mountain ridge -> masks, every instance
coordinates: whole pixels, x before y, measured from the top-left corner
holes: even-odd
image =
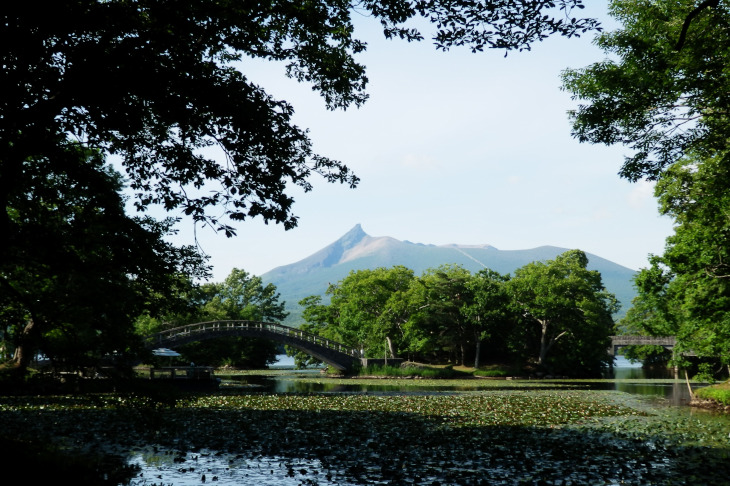
[[[488,268],[503,274],[511,274],[518,268],[530,262],[550,260],[570,249],[546,245],[524,250],[500,250],[491,245],[462,245],[453,243],[444,245],[414,243],[407,240],[402,241],[388,236],[372,237],[365,232],[359,223],[337,240],[302,260],[275,268],[260,276],[265,283],[274,283],[291,316],[284,323],[295,326],[301,324],[299,300],[311,295],[320,295],[324,297],[329,284],[337,282],[354,270],[370,269],[402,265],[413,270],[419,276],[423,271],[444,264],[458,264],[472,272]],[[635,294],[632,281],[635,271],[594,254],[586,253],[589,260],[588,269],[600,271],[605,287],[617,297],[622,304],[621,316],[627,310]]]

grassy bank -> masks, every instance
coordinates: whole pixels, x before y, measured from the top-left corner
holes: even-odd
[[[700,389],[695,392],[695,399],[699,401],[707,401],[716,403],[718,407],[730,407],[730,381],[728,381],[723,383],[709,386]],[[704,404],[708,406],[712,404]]]
[[[467,371],[454,369],[452,366],[436,367],[420,366],[383,366],[373,365],[359,370],[358,375],[362,377],[369,377],[371,376],[393,378],[402,378],[406,377],[413,378],[438,379],[454,379],[470,377],[473,374]]]

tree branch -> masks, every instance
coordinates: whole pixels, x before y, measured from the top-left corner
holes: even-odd
[[[691,11],[685,19],[682,28],[679,39],[675,47],[675,51],[680,51],[682,48],[686,40],[686,36],[690,25],[693,19],[704,9],[718,6],[720,0],[705,0]]]

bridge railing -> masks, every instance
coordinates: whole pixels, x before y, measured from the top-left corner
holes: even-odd
[[[672,347],[676,345],[676,338],[672,336],[657,337],[653,336],[623,335],[616,336],[611,336],[613,345],[623,346],[630,345],[649,345],[668,346]]]
[[[357,349],[349,347],[335,341],[304,331],[277,323],[254,321],[232,320],[213,321],[190,324],[162,331],[149,337],[148,343],[152,345],[168,341],[174,341],[178,339],[185,339],[197,334],[211,333],[241,330],[252,330],[265,331],[305,341],[358,358],[362,355]]]

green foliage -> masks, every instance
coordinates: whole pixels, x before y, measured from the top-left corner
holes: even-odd
[[[632,346],[627,346],[622,349],[625,357],[632,362],[641,361],[644,366],[667,366],[672,359],[672,352],[662,346],[648,345],[636,345]]]
[[[363,350],[369,357],[382,357],[390,345],[390,356],[405,355],[411,361],[465,364],[467,357],[472,357],[476,365],[485,354],[493,362],[505,360],[520,362],[531,356],[540,356],[539,364],[564,372],[598,374],[608,362],[609,337],[613,329],[612,313],[616,310],[616,301],[602,286],[600,273],[586,269],[587,259],[582,251],[574,250],[559,256],[555,261],[535,262],[518,270],[514,279],[490,270],[481,271],[474,275],[459,265],[448,265],[428,270],[417,278],[405,267],[382,268],[352,272],[343,280],[330,286],[331,303],[323,305],[321,297],[313,296],[301,301],[307,321],[301,328]],[[310,362],[302,353],[295,354],[295,360],[300,367]],[[556,351],[547,359],[547,350],[556,345]],[[536,322],[542,326],[541,320],[546,322],[542,335]]]
[[[355,37],[352,16],[365,13],[380,24],[386,36],[418,41],[424,36],[406,23],[423,19],[436,30],[432,37],[440,50],[465,45],[477,51],[487,47],[523,49],[553,33],[570,37],[597,27],[596,20],[572,18],[564,13],[573,7],[582,7],[582,0],[551,2],[512,4],[376,1],[353,6],[346,2],[303,3],[175,2],[104,0],[71,1],[59,0],[40,8],[29,2],[11,2],[0,13],[1,64],[0,141],[0,303],[3,337],[10,335],[23,368],[40,347],[59,365],[84,367],[109,354],[131,354],[135,345],[130,320],[147,310],[162,322],[163,306],[190,290],[176,288],[207,274],[195,248],[173,248],[162,239],[172,230],[173,222],[125,216],[120,178],[99,161],[112,154],[121,165],[138,211],[155,206],[182,213],[231,237],[237,230],[230,224],[257,217],[293,228],[297,223],[289,191],[294,185],[306,192],[312,189],[312,175],[356,187],[359,179],[342,163],[314,152],[307,131],[293,124],[294,110],[287,102],[275,99],[241,73],[242,60],[251,58],[284,63],[286,76],[311,84],[330,109],[360,106],[367,98],[365,68],[354,59],[367,45]],[[211,311],[231,312],[226,295]],[[139,326],[147,331],[160,326],[149,318]]]
[[[726,261],[730,258],[728,232],[730,225],[724,215],[730,206],[724,181],[730,176],[723,157],[710,157],[702,159],[691,157],[672,165],[661,176],[654,191],[659,200],[661,212],[675,219],[675,234],[667,238],[664,255],[651,257],[651,268],[640,270],[635,280],[638,295],[624,321],[624,326],[649,335],[673,335],[677,337],[677,364],[690,365],[689,361],[681,359],[681,353],[692,353],[709,362],[719,358],[721,365],[730,362],[730,315],[727,310],[730,299],[730,285],[726,277],[730,274]]]
[[[260,277],[252,275],[243,270],[234,268],[225,280],[219,283],[207,283],[193,289],[187,294],[189,305],[183,313],[167,314],[157,317],[143,315],[139,317],[136,324],[138,332],[175,327],[190,323],[220,320],[244,320],[270,322],[280,321],[286,317],[285,302],[279,302],[279,295],[273,283],[264,285]],[[227,366],[238,368],[263,368],[275,362],[279,349],[277,344],[269,340],[235,337],[229,337],[196,342],[181,346],[178,350],[187,362],[216,367]]]
[[[511,348],[510,338],[516,318],[510,305],[510,298],[506,283],[511,278],[488,269],[477,272],[467,283],[467,288],[471,291],[472,298],[461,310],[467,319],[471,341],[476,344],[474,364],[474,368],[479,368],[479,361],[482,350],[481,346],[484,341],[489,343],[487,350],[493,359],[498,359],[500,351]]]
[[[730,208],[727,186],[730,168],[723,156],[699,158],[689,158],[674,165],[662,177],[657,184],[656,193],[661,204],[661,212],[673,217],[676,223],[674,235],[668,238],[664,254],[657,262],[667,267],[667,273],[672,279],[666,284],[666,299],[674,309],[677,321],[677,334],[683,349],[691,350],[700,356],[721,358],[724,363],[730,363],[730,316],[728,304],[730,300],[730,284],[727,277],[730,273],[727,261],[730,256],[730,223],[724,215]]]
[[[234,268],[226,279],[221,283],[203,284],[201,291],[202,300],[199,310],[201,320],[221,320],[219,319],[262,321],[267,322],[280,321],[286,317],[285,302],[278,302],[280,296],[277,292],[275,286],[271,283],[264,285],[260,277],[251,275],[245,271]]]
[[[463,365],[465,358],[464,346],[468,338],[474,336],[469,330],[469,320],[463,309],[473,300],[473,295],[467,286],[472,274],[459,265],[443,265],[437,268],[425,271],[413,289],[413,304],[417,310],[411,317],[408,328],[410,334],[417,338],[413,342],[418,345],[412,350],[433,360],[457,362]]]
[[[713,386],[699,388],[694,393],[696,398],[714,401],[724,406],[730,406],[730,388],[726,382],[724,384]]]
[[[712,364],[707,362],[703,362],[698,364],[698,373],[692,378],[695,380],[708,383],[715,383],[714,374],[712,368]]]
[[[82,144],[119,155],[125,168],[139,209],[157,204],[168,210],[178,209],[198,221],[206,221],[231,236],[236,230],[224,221],[259,217],[292,228],[298,219],[290,213],[293,199],[287,192],[292,184],[309,192],[313,173],[354,187],[358,180],[343,163],[314,153],[307,131],[292,123],[293,107],[273,98],[239,71],[244,58],[283,62],[287,76],[310,84],[330,109],[361,105],[367,98],[365,68],[355,58],[366,49],[366,43],[353,37],[352,15],[370,17],[380,23],[386,36],[418,41],[424,36],[406,22],[423,19],[437,28],[432,37],[440,49],[466,45],[477,51],[487,47],[523,49],[551,34],[576,35],[596,27],[596,20],[570,18],[554,8],[555,2],[542,2],[538,5],[464,3],[377,1],[352,6],[346,2],[302,3],[263,2],[242,6],[236,2],[195,1],[172,5],[146,1],[138,2],[90,0],[83,2],[58,1],[41,10],[21,1],[3,10],[0,33],[3,49],[1,83],[4,95],[0,107],[0,131],[3,135],[0,207],[6,207],[6,189],[24,161],[34,158],[54,159],[59,135],[70,133]],[[582,6],[582,0],[560,0],[561,7]]]
[[[412,271],[402,266],[396,266],[389,269],[382,268],[354,271],[336,284],[331,285],[327,292],[331,296],[329,330],[332,338],[347,343],[359,349],[366,349],[371,357],[382,356],[381,350],[387,347],[390,357],[396,357],[403,347],[403,324],[408,318],[409,310],[403,301],[406,297],[414,276]],[[319,308],[310,306],[305,310],[307,317],[312,318],[312,314]]]
[[[571,36],[597,28],[596,20],[573,18],[565,13],[583,6],[581,0],[500,4],[380,1],[353,6],[346,2],[292,4],[265,2],[242,6],[237,2],[196,1],[180,3],[60,0],[40,9],[26,2],[16,2],[3,9],[0,30],[2,53],[0,116],[0,266],[3,317],[12,320],[12,333],[24,367],[39,346],[56,361],[79,368],[111,353],[131,353],[134,335],[129,322],[149,307],[163,306],[181,292],[175,286],[206,274],[195,249],[173,249],[161,238],[172,230],[172,223],[125,217],[117,186],[110,190],[110,178],[119,183],[97,159],[113,154],[121,165],[139,211],[155,206],[182,213],[231,237],[237,230],[230,224],[257,217],[293,228],[297,223],[289,190],[295,185],[305,192],[312,189],[311,177],[317,173],[327,181],[356,186],[359,179],[342,163],[314,152],[307,131],[292,123],[294,110],[287,102],[275,99],[241,73],[242,60],[250,58],[283,62],[287,76],[311,84],[331,110],[360,105],[367,99],[365,68],[355,60],[367,44],[354,37],[353,16],[365,13],[381,25],[385,35],[413,41],[424,38],[408,21],[424,20],[435,28],[432,38],[440,49],[466,45],[476,52],[485,48],[524,49],[552,34]],[[227,296],[208,313],[229,312]],[[160,326],[149,318],[139,326],[147,330]],[[161,307],[150,313],[164,323]],[[36,294],[46,297],[42,309],[36,303]]]
[[[450,366],[438,368],[434,367],[408,366],[389,366],[371,365],[361,369],[357,372],[361,376],[377,376],[400,377],[418,377],[432,379],[447,379],[463,377],[468,375],[468,373],[456,370]]]
[[[651,268],[642,270],[635,281],[639,294],[627,316],[626,325],[650,335],[676,335],[678,342],[676,352],[691,352],[705,359],[719,358],[724,365],[730,362],[730,318],[727,311],[730,300],[729,266],[728,181],[730,177],[730,154],[727,150],[730,126],[726,117],[730,79],[727,64],[730,57],[730,8],[725,1],[709,0],[700,3],[689,0],[630,1],[616,0],[611,3],[611,14],[623,24],[619,30],[598,36],[597,43],[609,55],[608,59],[583,69],[565,71],[564,85],[576,98],[588,101],[572,114],[574,134],[582,141],[609,144],[620,143],[632,148],[620,174],[633,181],[644,178],[657,180],[655,192],[660,204],[660,213],[674,218],[675,233],[667,239],[664,255],[651,258]],[[677,364],[689,364],[679,354]]]
[[[111,357],[124,358],[137,353],[140,344],[133,332],[133,319],[145,310],[158,312],[179,307],[182,303],[176,297],[192,278],[206,276],[203,258],[191,247],[176,248],[163,240],[171,232],[172,220],[159,222],[149,218],[132,217],[125,215],[121,176],[108,166],[98,152],[65,142],[58,149],[55,160],[36,159],[24,161],[6,200],[6,220],[0,264],[0,321],[6,345],[10,343],[17,353],[16,365],[24,370],[36,352],[42,352],[50,358],[56,367],[74,370],[98,365],[101,360]]]
[[[729,74],[726,67],[730,43],[730,8],[723,2],[704,2],[700,9],[694,0],[662,0],[654,1],[612,0],[609,11],[623,26],[619,29],[599,35],[595,42],[607,54],[605,59],[586,68],[566,70],[563,76],[564,86],[577,99],[587,101],[571,114],[574,135],[582,142],[626,145],[630,149],[620,174],[633,181],[646,177],[656,180],[662,171],[693,151],[712,154],[725,149],[730,130],[725,114],[728,103]]]
[[[626,315],[618,324],[619,328],[625,333],[646,334],[656,336],[667,336],[676,335],[682,314],[681,310],[673,300],[668,285],[673,278],[666,268],[656,256],[651,256],[650,261],[652,265],[650,268],[643,268],[635,275],[634,284],[638,292],[632,303],[632,307],[628,311]]]
[[[608,359],[605,350],[610,346],[610,337],[614,326],[612,315],[617,305],[615,298],[604,289],[599,272],[587,270],[587,257],[581,250],[571,250],[548,262],[534,262],[518,269],[509,283],[513,303],[523,317],[523,321],[528,328],[528,346],[537,342],[537,365],[548,366],[560,372],[581,370],[587,373],[596,373],[606,365]]]
[[[336,340],[331,334],[333,326],[329,326],[332,315],[330,307],[322,304],[322,300],[321,296],[310,296],[300,301],[299,304],[303,309],[302,316],[306,322],[298,327],[303,331]],[[286,352],[288,356],[294,357],[295,369],[304,369],[311,366],[317,366],[323,363],[310,355],[290,346],[286,346]]]

